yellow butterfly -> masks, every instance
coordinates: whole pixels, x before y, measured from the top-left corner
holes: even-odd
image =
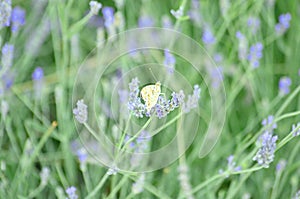
[[[155,106],[158,100],[158,98],[161,93],[161,83],[159,81],[154,85],[149,85],[142,88],[141,93],[142,98],[145,102],[147,111],[149,113],[151,109],[151,108]]]

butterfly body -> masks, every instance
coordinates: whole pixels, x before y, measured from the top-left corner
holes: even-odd
[[[161,93],[161,84],[162,83],[158,82],[154,85],[149,85],[142,88],[141,93],[142,99],[145,101],[147,112],[150,112],[151,108],[153,108],[156,104],[158,100],[158,98]]]

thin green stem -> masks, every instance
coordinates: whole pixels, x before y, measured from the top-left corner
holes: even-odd
[[[107,180],[109,176],[107,172],[106,172],[104,176],[102,178],[98,184],[92,191],[93,192],[90,192],[86,198],[87,199],[89,199],[95,196],[103,186],[106,181]]]

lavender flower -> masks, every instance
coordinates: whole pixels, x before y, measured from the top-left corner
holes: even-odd
[[[257,161],[258,164],[266,168],[268,168],[270,163],[273,162],[275,155],[274,155],[276,148],[276,142],[278,138],[278,136],[277,135],[273,136],[272,133],[273,132],[265,131],[263,135],[260,137],[261,143],[261,145],[258,151],[252,160]]]
[[[259,67],[260,63],[259,61],[262,57],[263,55],[262,53],[263,47],[262,43],[259,42],[255,44],[250,47],[250,51],[248,55],[248,58],[247,58],[250,63],[250,65],[254,68],[255,68]]]
[[[34,85],[34,89],[36,98],[40,98],[42,95],[43,84],[44,74],[43,69],[41,67],[37,67],[32,74],[32,77]]]
[[[68,196],[68,199],[77,199],[78,197],[76,193],[76,188],[73,186],[72,186],[68,188],[67,187],[66,192]]]
[[[295,136],[295,137],[300,135],[300,122],[298,123],[296,124],[298,125],[293,124],[292,127],[292,131],[293,133],[294,131],[293,136]]]
[[[17,32],[21,26],[23,26],[25,23],[25,10],[17,6],[18,7],[15,7],[12,11],[11,20],[12,24],[11,28],[12,32]]]
[[[76,154],[80,163],[80,164],[84,164],[87,160],[88,156],[87,151],[83,148],[81,148],[77,150]]]
[[[191,3],[191,8],[188,12],[189,19],[190,18],[196,25],[200,25],[201,23],[201,13],[199,12],[200,10],[200,4],[198,0],[192,0]]]
[[[156,116],[160,119],[166,116],[172,111],[182,105],[184,113],[187,113],[192,109],[196,108],[198,105],[198,101],[200,97],[200,89],[198,85],[195,85],[194,88],[193,94],[188,96],[188,99],[185,103],[184,100],[185,96],[183,90],[178,93],[173,92],[171,95],[172,97],[171,99],[167,99],[163,96],[159,96],[157,101],[154,107],[148,113],[146,110],[146,105],[145,105],[141,102],[141,98],[139,96],[139,80],[135,77],[129,84],[129,91],[128,110],[129,110],[137,117],[142,118],[144,115],[148,117],[150,116],[150,114],[154,112]]]
[[[0,94],[2,94],[5,90],[9,90],[10,89],[14,82],[14,74],[9,71],[5,72],[7,73],[4,73],[1,80],[2,80],[2,88],[0,88]]]
[[[205,28],[202,35],[202,41],[207,45],[211,45],[215,43],[215,38],[213,34],[210,29],[211,28],[206,27]]]
[[[283,171],[286,166],[287,163],[286,160],[281,159],[276,166],[276,172],[278,173],[282,171]]]
[[[75,116],[76,120],[80,123],[85,123],[87,120],[87,105],[85,104],[84,103],[83,99],[77,101],[77,107],[73,109],[73,113]]]
[[[279,81],[279,94],[283,96],[289,94],[290,92],[290,87],[292,82],[290,78],[288,77],[281,77]]]
[[[172,29],[173,28],[173,24],[169,16],[164,15],[163,17],[162,15],[162,26],[163,28],[167,28]]]
[[[171,11],[170,9],[170,13],[177,19],[181,18],[182,16],[183,18],[183,8],[181,5],[177,11],[176,9],[176,11],[172,9]]]
[[[32,79],[36,81],[42,80],[44,76],[44,72],[42,68],[41,67],[37,67],[32,74]]]
[[[114,9],[111,7],[103,7],[102,12],[104,19],[104,24],[106,28],[107,26],[107,28],[111,26],[112,24],[113,26],[114,20]]]
[[[147,15],[143,15],[139,17],[138,22],[138,26],[139,28],[150,27],[154,26],[154,21],[152,17]]]
[[[241,166],[236,166],[236,162],[232,161],[234,160],[234,156],[232,155],[230,155],[227,159],[227,169],[226,176],[224,177],[228,178],[230,173],[232,172],[236,172],[241,170]],[[224,174],[224,170],[222,169],[220,169],[219,172],[219,174]]]
[[[249,17],[247,23],[248,26],[253,34],[257,34],[256,33],[260,27],[260,22],[259,18],[255,17]]]
[[[167,115],[170,111],[169,105],[169,101],[167,101],[164,97],[160,96],[159,97],[157,103],[155,106],[155,110],[156,116],[160,119],[166,116],[167,116]]]
[[[200,98],[200,94],[201,90],[199,86],[195,84],[193,93],[192,95],[188,95],[188,99],[182,106],[184,107],[182,108],[184,113],[186,113],[190,112],[190,110],[198,107],[198,102]]]
[[[136,182],[132,184],[132,191],[134,194],[138,194],[142,192],[143,192],[144,189],[143,188],[145,181],[145,175],[143,172],[139,177]]]
[[[146,112],[146,107],[143,103],[142,105],[141,98],[137,95],[139,95],[139,80],[136,78],[134,78],[129,84],[129,92],[128,109],[137,117],[142,118],[144,113]]]
[[[174,72],[174,68],[176,61],[175,57],[170,53],[168,49],[165,49],[164,52],[165,59],[164,60],[164,65],[165,65],[168,72],[168,73],[173,74]]]
[[[10,67],[11,67],[13,62],[13,58],[14,46],[9,44],[5,44],[2,48],[2,60],[1,58],[3,68],[5,68],[5,70]]]
[[[241,169],[241,167],[240,166],[236,166],[236,162],[232,161],[234,160],[234,156],[232,155],[230,155],[227,159],[228,162],[227,165],[229,171],[240,171]]]
[[[239,60],[243,61],[247,59],[248,49],[248,41],[246,37],[239,31],[237,32],[236,33],[236,37],[238,40],[239,41],[238,46],[238,54]]]
[[[174,92],[171,95],[172,97],[170,101],[170,109],[171,111],[183,104],[184,102],[185,95],[183,91],[181,89],[178,93]]]
[[[97,15],[102,6],[102,4],[96,1],[90,1],[89,6],[90,4],[90,11],[93,15]]]
[[[217,88],[220,86],[223,80],[223,67],[221,66],[217,67],[215,67],[210,69],[210,75],[212,79],[212,87]]]
[[[287,14],[281,14],[279,17],[279,23],[275,25],[275,30],[278,34],[282,34],[285,33],[290,26],[291,14],[289,13],[285,13]]]
[[[274,120],[274,116],[273,115],[269,115],[267,118],[263,119],[262,123],[260,123],[264,126],[268,127],[266,131],[273,132],[273,130],[277,128],[277,125]]]
[[[215,53],[217,54],[214,54],[213,58],[215,62],[219,64],[220,63],[223,61],[223,55],[219,53]]]
[[[155,112],[156,116],[160,119],[167,116],[168,114],[176,108],[177,108],[181,105],[184,105],[184,100],[185,96],[183,91],[182,90],[178,92],[180,93],[176,93],[174,92],[170,95],[173,97],[169,100],[168,100],[161,96],[159,96],[157,103],[155,107]]]
[[[0,28],[4,26],[9,26],[10,24],[10,20],[12,8],[11,5],[11,0],[0,0]]]
[[[120,103],[124,103],[128,101],[128,97],[129,95],[128,91],[124,89],[120,89],[118,92],[119,97],[119,101]]]
[[[140,165],[142,162],[142,157],[138,155],[135,155],[134,153],[146,153],[150,146],[150,142],[152,138],[150,136],[149,132],[144,130],[143,130],[137,138],[137,139],[131,142],[129,146],[134,152],[132,155],[131,159],[130,160],[131,166],[134,167],[140,166]],[[125,142],[126,144],[129,139],[130,139],[129,135],[127,139]]]

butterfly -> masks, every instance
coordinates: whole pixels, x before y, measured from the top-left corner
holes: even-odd
[[[147,111],[149,113],[152,107],[153,108],[155,106],[158,100],[158,98],[161,93],[161,83],[158,81],[157,83],[153,85],[149,85],[142,88],[141,93],[142,98],[145,102]]]

